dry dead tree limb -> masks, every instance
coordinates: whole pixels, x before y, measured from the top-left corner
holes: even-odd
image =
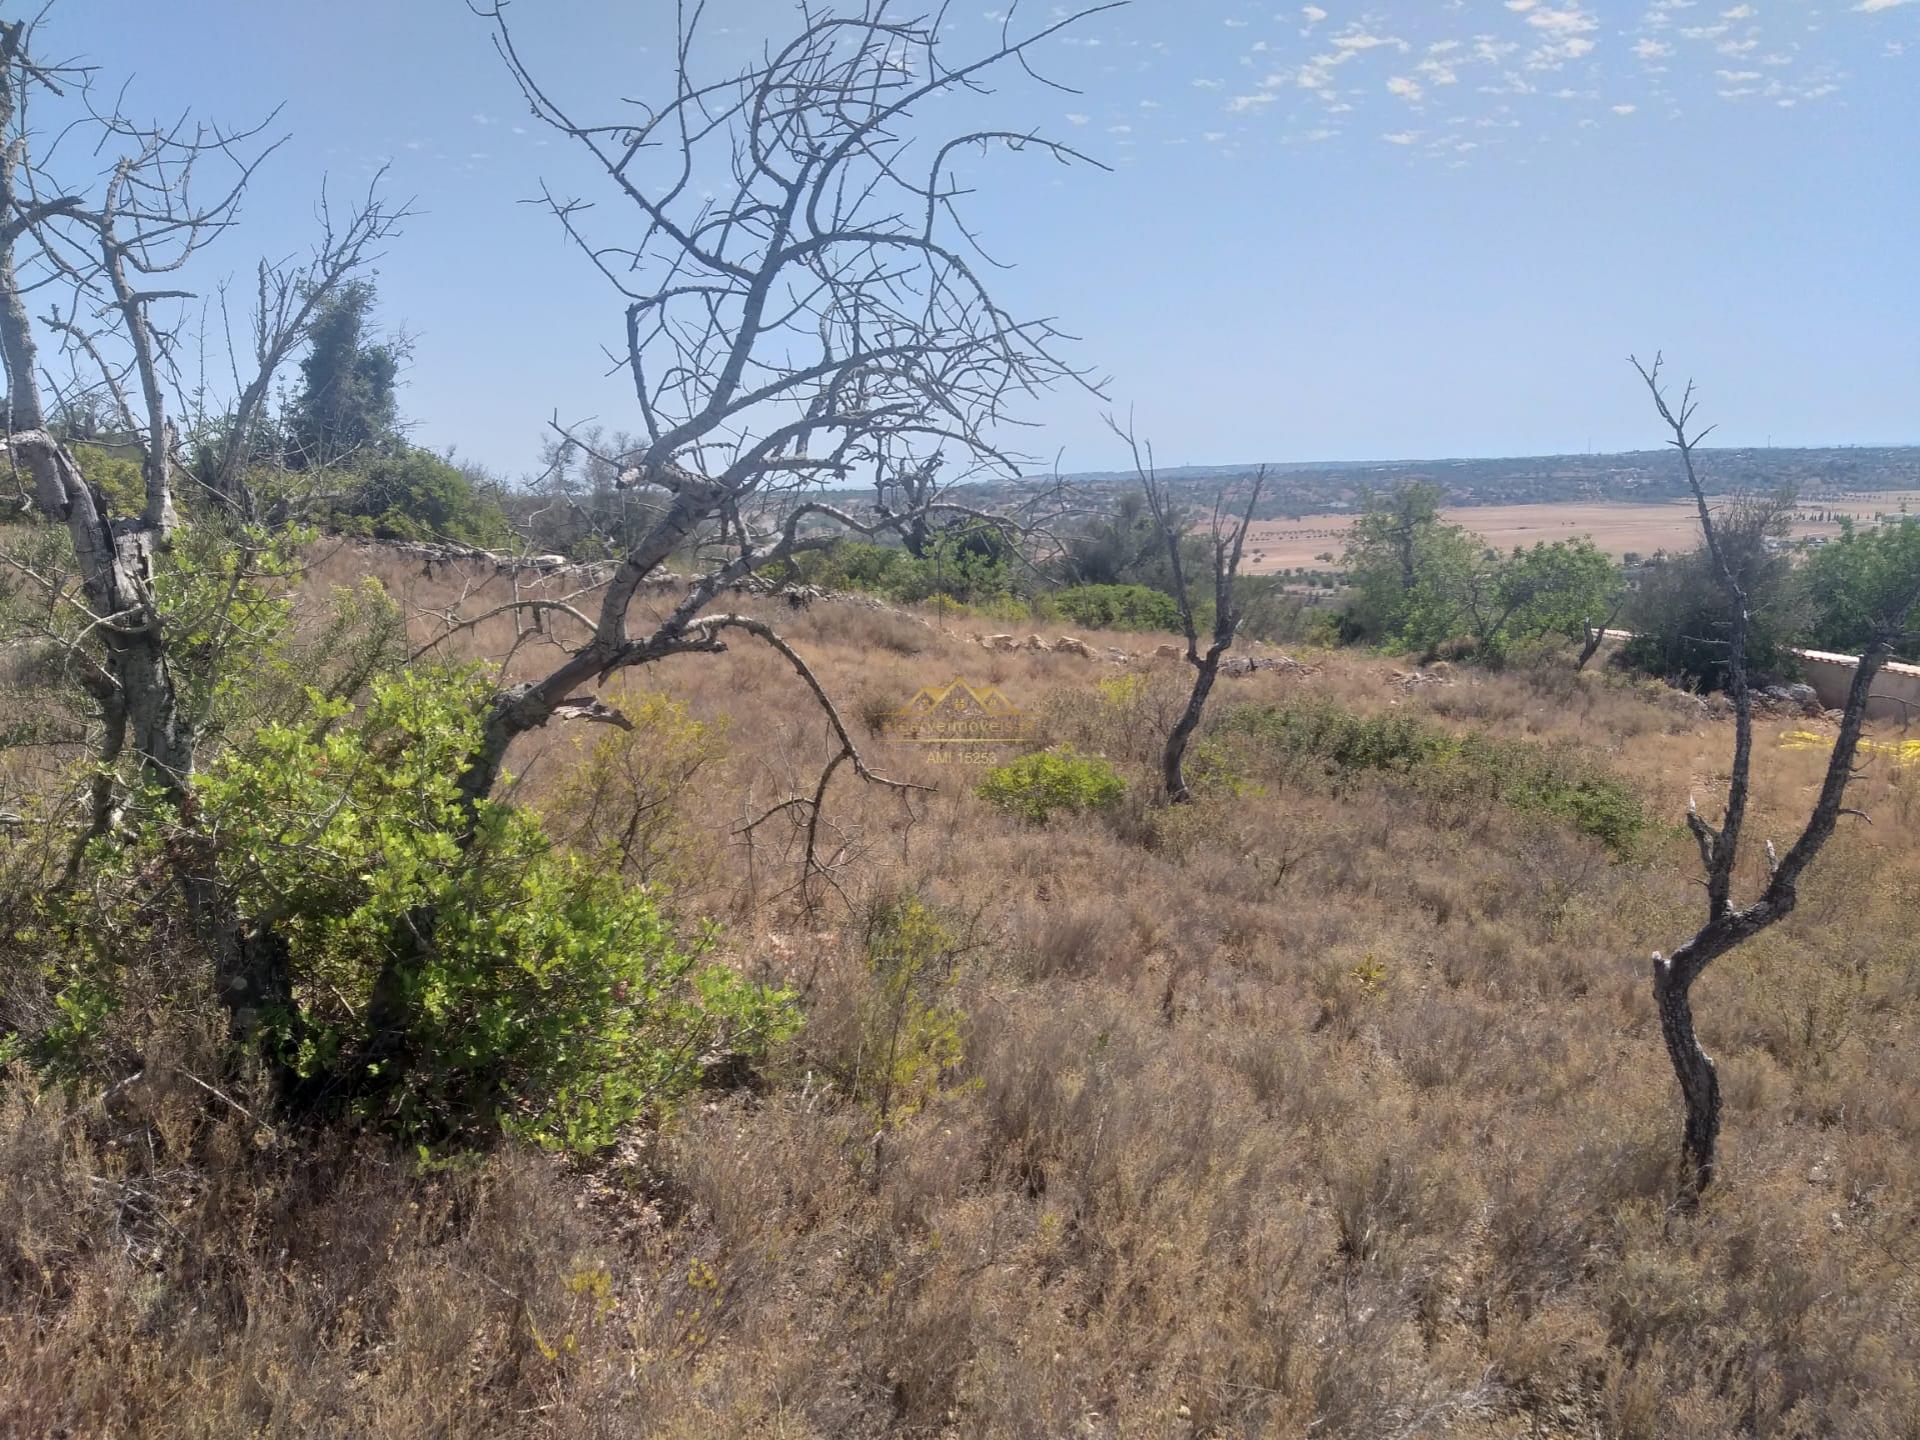
[[[1256,474],[1242,512],[1236,516],[1225,510],[1227,491],[1223,488],[1215,497],[1209,536],[1215,607],[1210,643],[1204,653],[1200,650],[1195,604],[1185,572],[1183,545],[1194,526],[1180,515],[1167,487],[1157,476],[1150,443],[1138,442],[1130,424],[1124,428],[1110,416],[1107,423],[1127,444],[1159,541],[1165,546],[1186,643],[1185,658],[1195,673],[1188,700],[1168,734],[1162,755],[1162,783],[1167,800],[1178,805],[1192,799],[1184,774],[1184,760],[1225,656],[1232,644],[1242,618],[1234,593],[1246,537],[1267,475],[1264,465]]]
[[[210,467],[197,478],[207,492],[244,519],[262,518],[244,473],[273,384],[291,355],[311,334],[313,323],[326,303],[381,257],[378,247],[394,235],[413,213],[411,202],[392,204],[380,195],[387,167],[379,168],[359,203],[341,220],[335,214],[324,184],[318,205],[321,233],[306,263],[258,261],[251,318],[253,375],[240,384],[238,362],[232,364],[239,393]],[[229,359],[233,360],[233,345],[229,336]]]
[[[1576,673],[1583,671],[1597,653],[1625,603],[1623,596],[1597,627],[1589,617],[1582,620],[1583,642],[1575,667]]]
[[[1002,439],[1018,403],[1059,382],[1098,386],[1059,354],[1068,337],[1051,320],[1018,318],[985,283],[992,266],[959,208],[969,187],[953,174],[960,151],[1026,151],[1069,164],[1088,157],[1028,130],[974,129],[922,152],[906,123],[918,106],[948,94],[982,92],[996,72],[1027,71],[1041,43],[1108,6],[1095,4],[950,64],[940,21],[897,18],[874,0],[841,15],[802,7],[794,36],[739,71],[713,78],[696,72],[699,7],[680,8],[672,95],[601,121],[582,118],[523,58],[504,5],[475,6],[493,25],[495,46],[535,117],[579,151],[632,218],[629,232],[602,239],[587,205],[546,192],[545,201],[564,232],[621,298],[624,358],[643,431],[623,454],[600,454],[587,436],[555,425],[563,440],[617,473],[616,486],[658,500],[644,529],[627,544],[605,590],[590,639],[545,677],[500,692],[467,783],[474,800],[491,792],[513,738],[544,723],[557,704],[619,671],[679,654],[718,650],[723,628],[747,629],[794,660],[790,646],[762,622],[703,616],[704,608],[737,582],[846,533],[925,543],[931,524],[968,521],[1027,537],[1044,531],[1046,486],[1001,513],[970,504],[958,490],[972,480],[1019,481],[1023,461]],[[674,555],[705,556],[678,603],[643,636],[629,631],[632,600]],[[821,490],[871,474],[875,500],[862,511],[825,502]],[[817,681],[799,666],[861,778],[874,778]]]
[[[1729,606],[1728,689],[1735,716],[1734,752],[1723,816],[1717,828],[1690,806],[1687,821],[1701,855],[1707,891],[1707,916],[1699,930],[1670,955],[1652,954],[1652,987],[1666,1048],[1686,1106],[1682,1141],[1683,1205],[1693,1205],[1714,1179],[1722,1102],[1716,1067],[1698,1041],[1691,1005],[1692,985],[1716,959],[1790,914],[1797,904],[1799,882],[1846,812],[1845,791],[1858,772],[1854,766],[1873,682],[1902,639],[1912,633],[1920,600],[1920,573],[1888,575],[1872,600],[1874,635],[1856,667],[1825,776],[1806,825],[1783,857],[1767,842],[1768,880],[1760,895],[1746,906],[1735,905],[1732,895],[1750,792],[1752,749],[1752,699],[1748,674],[1749,600],[1739,574],[1721,541],[1696,464],[1696,448],[1708,432],[1693,427],[1698,404],[1693,384],[1688,382],[1676,404],[1661,382],[1662,358],[1658,353],[1650,366],[1631,359],[1671,437],[1700,520],[1704,543]]]
[[[205,838],[194,833],[192,779],[205,720],[186,699],[190,688],[155,582],[176,526],[175,396],[180,335],[154,312],[164,302],[190,298],[168,280],[232,227],[251,179],[279,142],[261,138],[268,123],[232,131],[188,120],[146,125],[94,104],[91,71],[34,59],[35,21],[0,21],[0,351],[6,371],[5,447],[11,466],[30,475],[35,506],[71,543],[80,607],[89,622],[67,649],[85,660],[102,722],[85,831],[90,837],[111,831],[123,766],[166,795],[181,817],[181,835],[169,851],[193,931],[212,961],[216,985],[237,1035],[251,1038],[290,997],[284,947],[247,929],[204,862]],[[88,481],[57,429],[46,394],[76,405],[103,388],[143,461],[139,514],[115,516],[103,491]],[[46,324],[73,362],[99,372],[99,384],[77,380],[64,394],[46,380],[27,295],[59,294]],[[107,165],[64,175],[54,169],[61,134],[89,133]],[[34,125],[28,111],[44,101],[70,109],[58,131]],[[358,222],[363,237],[382,232],[377,203]],[[264,358],[263,394],[284,351]],[[365,253],[362,247],[339,258],[349,270]]]

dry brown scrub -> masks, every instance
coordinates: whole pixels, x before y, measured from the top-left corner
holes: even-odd
[[[682,804],[713,838],[678,904],[723,918],[739,965],[789,977],[805,992],[811,1023],[757,1088],[715,1093],[611,1164],[583,1171],[511,1150],[426,1178],[375,1146],[276,1135],[177,1077],[209,1072],[203,1041],[162,1036],[141,1080],[102,1105],[14,1087],[0,1118],[0,1215],[0,1431],[23,1435],[1301,1436],[1893,1436],[1920,1433],[1920,1077],[1917,785],[1879,770],[1864,789],[1877,824],[1847,830],[1814,874],[1799,913],[1704,981],[1699,1007],[1730,1101],[1724,1177],[1697,1216],[1672,1215],[1674,1105],[1647,992],[1647,951],[1693,910],[1690,842],[1674,833],[1643,868],[1612,865],[1598,846],[1465,793],[1273,768],[1171,814],[1132,802],[1110,818],[1038,829],[997,814],[906,746],[874,751],[889,772],[943,786],[908,815],[897,796],[841,781],[830,808],[858,859],[812,915],[786,896],[793,856],[763,840],[750,893],[734,828],[829,754],[822,724],[778,659],[747,646],[633,675],[727,725],[728,761],[699,775]],[[1315,677],[1226,680],[1221,705],[1314,687],[1358,709],[1404,706],[1454,726],[1580,742],[1634,780],[1666,818],[1710,793],[1728,738],[1689,703],[1588,678],[1469,675],[1404,696],[1377,662],[1336,653]],[[779,619],[851,715],[961,673],[1044,713],[1053,734],[1118,758],[1146,794],[1156,685],[1118,706],[1094,690],[1118,668],[1069,657],[989,654],[907,619],[827,604]],[[866,1091],[880,987],[861,944],[867,907],[908,891],[939,907],[957,937],[933,993],[962,1041],[961,1063],[883,1126]],[[1765,835],[1802,813],[1822,755],[1769,748],[1752,821]],[[549,804],[578,737],[553,726],[513,752],[525,799]],[[447,601],[448,580],[392,573],[421,603]],[[497,651],[505,620],[462,643]]]

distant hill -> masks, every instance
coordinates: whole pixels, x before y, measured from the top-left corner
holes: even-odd
[[[1683,497],[1687,490],[1676,458],[1670,449],[1632,452],[1481,459],[1337,462],[1270,462],[1259,515],[1264,519],[1353,508],[1362,490],[1387,488],[1406,480],[1423,479],[1442,485],[1451,504],[1462,506],[1584,501],[1656,501]],[[1882,491],[1920,490],[1920,447],[1717,448],[1697,452],[1703,480],[1711,493],[1773,490],[1790,484],[1804,499]],[[1159,473],[1174,484],[1213,488],[1249,483],[1260,466],[1256,463],[1168,468]],[[1135,482],[1131,472],[1105,471],[1062,476],[1083,490],[1129,489]]]

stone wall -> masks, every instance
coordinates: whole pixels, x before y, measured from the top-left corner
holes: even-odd
[[[1869,702],[1868,714],[1870,719],[1903,723],[1920,720],[1920,666],[1889,662],[1876,680]],[[1795,650],[1802,664],[1806,682],[1814,687],[1823,706],[1832,709],[1844,706],[1859,657],[1809,650]]]

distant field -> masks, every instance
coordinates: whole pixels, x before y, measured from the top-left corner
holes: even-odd
[[[1451,508],[1444,512],[1449,520],[1464,525],[1499,549],[1584,535],[1615,558],[1631,551],[1642,555],[1693,548],[1699,537],[1693,506],[1688,501],[1644,504],[1559,503]],[[1315,557],[1329,552],[1339,558],[1353,517],[1347,514],[1326,514],[1254,523],[1249,541],[1249,572],[1258,573],[1327,566]],[[1804,501],[1793,532],[1801,536],[1837,534],[1838,525],[1813,518],[1820,513],[1849,514],[1862,519],[1906,507],[1920,514],[1920,491],[1883,491]]]

